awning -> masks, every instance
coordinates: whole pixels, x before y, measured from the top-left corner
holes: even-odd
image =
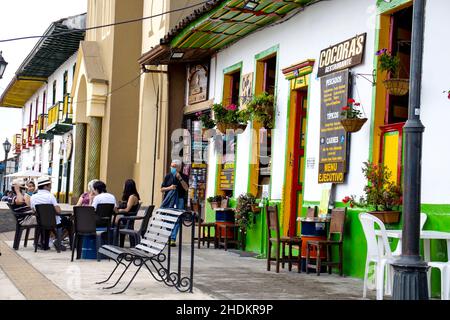
[[[219,1],[215,0],[207,4],[184,19],[161,40],[160,44],[142,56],[139,62],[143,65],[153,65],[189,62],[194,59],[198,60],[228,46],[258,29],[282,20],[293,14],[297,13],[310,3],[318,1],[308,0],[267,0],[251,1],[257,6],[252,9],[248,9],[247,0],[231,0]]]
[[[16,76],[10,83],[0,99],[0,106],[5,107],[22,107],[29,99],[42,85],[47,79],[51,75],[68,59],[78,50],[80,41],[84,40],[86,23],[86,14],[83,14],[66,18],[53,22],[43,35],[51,37],[41,38],[16,72]],[[57,36],[53,35],[69,31],[74,31],[73,33]]]

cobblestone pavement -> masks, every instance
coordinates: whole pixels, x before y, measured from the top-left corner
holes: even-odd
[[[314,274],[297,273],[296,267],[290,272],[283,268],[279,274],[266,271],[266,260],[252,257],[243,257],[230,251],[202,248],[195,251],[194,293],[180,293],[157,282],[143,269],[125,294],[112,295],[110,290],[103,290],[95,282],[106,278],[112,270],[115,264],[111,261],[77,260],[71,263],[69,250],[58,254],[54,249],[34,253],[33,247],[23,248],[22,244],[19,251],[11,250],[13,233],[0,235],[0,243],[3,256],[0,257],[0,267],[20,293],[27,299],[174,299],[178,300],[197,299],[255,299],[260,300],[283,299],[293,299],[297,300],[314,299],[349,300],[362,299],[362,280],[334,275],[323,274],[319,277]],[[116,291],[122,289],[134,272],[130,271],[127,278],[119,284]],[[10,284],[9,289],[0,290],[0,299],[4,299],[5,291],[13,291]],[[369,298],[374,298],[374,293],[370,291]],[[15,291],[16,297],[21,297]]]

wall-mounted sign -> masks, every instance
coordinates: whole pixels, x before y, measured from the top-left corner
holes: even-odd
[[[320,138],[319,167],[318,183],[343,183],[345,178],[347,147],[347,134],[340,122],[340,114],[343,107],[347,105],[349,86],[349,73],[347,69],[321,78],[321,115]]]
[[[190,67],[188,71],[188,103],[189,105],[193,104],[207,100],[208,78],[208,67],[201,65],[195,65],[194,67]]]
[[[361,64],[363,60],[366,38],[366,33],[364,33],[330,47],[321,51],[319,60],[318,77],[321,77],[334,72],[352,67]]]
[[[242,82],[241,95],[242,93],[241,102],[241,106],[244,107],[250,102],[252,98],[253,86],[253,73],[249,73],[242,76]]]
[[[234,186],[234,171],[235,171],[234,167],[234,163],[227,163],[222,165],[220,177],[220,189],[224,191],[232,191]]]

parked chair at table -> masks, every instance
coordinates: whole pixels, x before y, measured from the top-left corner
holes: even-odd
[[[123,234],[122,236],[119,231],[121,229],[134,229],[134,225],[135,219],[121,219],[123,218],[132,217],[136,217],[141,207],[142,203],[143,202],[139,202],[136,206],[133,207],[133,211],[128,212],[127,215],[122,215],[115,213],[112,220],[112,224],[113,240],[114,244],[123,247],[125,238]]]
[[[50,230],[55,233],[56,239],[55,246],[58,253],[62,250],[65,250],[65,248],[62,249],[62,244],[61,244],[63,232],[63,227],[57,227],[56,219],[57,213],[55,208],[53,204],[39,204],[35,206],[38,226],[35,230],[35,238],[34,240],[35,252],[37,252],[37,247],[41,236],[44,240],[45,247],[47,247],[49,235]],[[66,228],[68,232],[70,241],[71,248],[73,244],[73,235],[71,226],[67,226]]]
[[[366,298],[368,285],[368,276],[370,264],[375,264],[375,278],[376,294],[377,300],[383,300],[384,290],[385,270],[386,272],[386,293],[389,294],[392,292],[393,274],[392,266],[393,258],[384,223],[376,217],[367,213],[360,213],[359,216],[367,243],[367,255],[366,260],[363,293],[363,298]],[[379,239],[375,233],[375,226],[379,227],[381,234],[381,239]],[[379,241],[381,242],[379,246]]]
[[[309,268],[316,268],[317,277],[318,275],[319,277],[322,265],[328,267],[328,273],[331,274],[333,266],[338,266],[340,276],[343,276],[343,239],[345,220],[346,212],[347,208],[336,208],[331,210],[331,218],[329,232],[326,240],[308,240],[306,246],[306,273],[309,273]],[[336,261],[332,261],[331,252],[333,246],[338,246],[339,259]],[[315,264],[310,263],[311,249],[316,249],[317,255],[316,254]],[[327,254],[327,261],[323,262],[321,259],[321,250],[326,250]],[[337,240],[333,240],[333,236],[339,235]]]
[[[102,204],[98,204],[96,209],[93,210],[95,210],[94,214],[96,217],[96,228],[100,229],[104,229],[98,231],[103,231],[107,233],[108,244],[112,244],[113,234],[113,229],[112,224],[113,218],[115,215],[115,210],[114,212],[115,204],[103,203]]]
[[[74,226],[75,230],[74,237],[74,242],[72,248],[71,262],[72,260],[73,262],[75,249],[77,249],[77,254],[76,259],[80,259],[82,251],[82,243],[83,237],[94,236],[96,240],[96,255],[97,261],[100,261],[100,255],[98,251],[102,244],[102,236],[107,233],[104,231],[97,231],[98,216],[95,211],[94,207],[90,206],[76,206],[73,208],[74,212]]]
[[[22,237],[23,231],[25,231],[24,246],[25,247],[27,247],[30,231],[31,229],[35,229],[38,226],[37,223],[32,223],[28,224],[26,223],[22,223],[24,218],[25,219],[31,215],[32,215],[32,212],[16,212],[11,205],[12,204],[7,203],[8,206],[15,218],[16,222],[16,227],[13,245],[14,250],[18,250],[20,246],[20,241]]]
[[[293,270],[292,269],[292,263],[297,263],[298,267],[298,272],[301,273],[301,245],[302,241],[300,237],[293,237],[281,236],[280,233],[279,220],[277,206],[266,206],[266,219],[268,235],[268,242],[267,265],[267,270],[270,271],[271,264],[272,260],[276,262],[276,272],[279,273],[279,265],[287,262],[288,264],[289,271]],[[292,249],[294,245],[299,246],[299,252],[297,257],[292,257]],[[289,252],[286,258],[285,251],[285,246],[288,245]],[[272,257],[272,246],[275,246],[275,258]]]
[[[126,225],[129,221],[133,220],[133,222],[138,220],[142,220],[139,230],[134,230],[134,228],[130,229],[127,228],[121,229],[119,231],[120,236],[124,238],[127,236],[129,237],[130,247],[132,248],[139,244],[140,244],[141,240],[144,236],[148,226],[149,221],[152,215],[153,211],[155,207],[154,205],[150,205],[145,211],[144,216],[125,216],[119,219]],[[124,242],[121,241],[121,247],[124,247]]]
[[[196,212],[198,219],[197,218],[198,238],[197,236],[198,244],[198,248],[200,248],[200,243],[204,246],[206,241],[206,243],[208,248],[210,247],[210,243],[215,243],[216,236],[212,235],[211,230],[215,231],[215,222],[206,222],[205,219],[203,212],[202,207],[200,203],[196,203],[196,206],[194,206],[194,211]]]

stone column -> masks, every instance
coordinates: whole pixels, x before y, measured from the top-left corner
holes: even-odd
[[[75,148],[74,167],[73,190],[73,198],[76,199],[85,191],[85,184],[84,186],[85,177],[86,150],[87,124],[85,123],[77,123],[76,126]]]
[[[89,149],[87,155],[87,181],[95,179],[99,179],[100,171],[100,163],[101,145],[102,123],[102,117],[90,117],[89,130]]]

